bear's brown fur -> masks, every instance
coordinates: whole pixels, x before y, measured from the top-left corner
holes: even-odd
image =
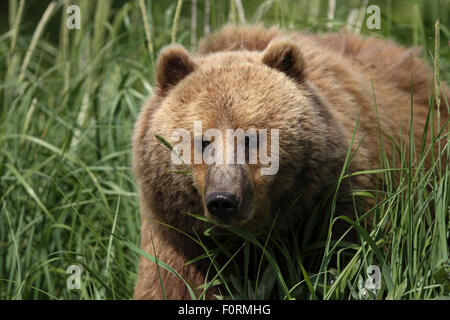
[[[195,288],[204,283],[209,262],[184,265],[188,261],[200,255],[203,251],[188,236],[202,229],[202,223],[184,212],[203,214],[205,210],[205,193],[207,177],[210,170],[206,164],[191,165],[192,175],[176,174],[172,170],[184,170],[172,163],[169,150],[154,136],[158,134],[170,141],[171,133],[178,128],[192,129],[194,120],[202,120],[204,128],[243,128],[278,128],[280,133],[279,172],[272,176],[260,176],[258,164],[243,167],[249,181],[253,209],[246,213],[245,224],[265,223],[277,211],[293,216],[305,214],[311,209],[318,194],[338,177],[344,161],[359,117],[358,128],[352,150],[356,152],[349,169],[355,171],[379,168],[379,131],[397,141],[408,142],[411,102],[411,80],[414,85],[414,138],[419,147],[428,111],[429,94],[428,89],[432,84],[432,71],[417,55],[417,50],[405,49],[389,41],[371,38],[367,39],[345,32],[320,36],[284,32],[276,28],[265,29],[261,26],[227,27],[203,40],[196,55],[190,55],[180,45],[172,45],[162,51],[157,62],[157,85],[154,93],[139,115],[133,139],[134,171],[138,183],[142,224],[141,231],[141,248],[172,267]],[[139,267],[139,276],[134,295],[136,299],[163,299],[161,284],[168,299],[184,299],[190,297],[185,285],[180,279],[142,256]],[[351,182],[354,189],[375,189],[375,181],[370,175],[357,175]],[[441,115],[443,125],[448,119],[444,98],[449,98],[447,89],[442,85]],[[391,139],[384,139],[387,157],[392,158]]]

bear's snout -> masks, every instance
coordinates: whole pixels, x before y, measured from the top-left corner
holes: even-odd
[[[235,225],[243,225],[253,214],[253,189],[250,175],[247,168],[241,165],[212,165],[208,166],[207,173],[205,179],[204,202],[205,214],[211,218],[216,224],[227,227]]]
[[[206,201],[206,205],[208,210],[210,214],[221,221],[225,226],[231,222],[238,210],[239,204],[239,200],[237,196],[231,193],[227,192],[213,192],[207,197]]]

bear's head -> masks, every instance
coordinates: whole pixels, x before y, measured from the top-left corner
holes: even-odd
[[[152,184],[146,195],[159,205],[162,211],[172,210],[185,211],[193,210],[192,202],[199,202],[205,215],[221,226],[254,225],[288,211],[308,209],[316,193],[336,175],[346,150],[342,148],[342,136],[332,111],[314,87],[308,80],[301,48],[289,38],[276,38],[271,41],[263,51],[231,51],[192,56],[180,45],[172,45],[162,50],[158,59],[156,72],[157,88],[153,99],[154,103],[144,135],[147,145],[139,148],[143,154],[137,161],[146,162],[141,184]],[[160,135],[174,147],[171,153],[155,136]],[[189,171],[191,174],[182,174],[173,171]]]

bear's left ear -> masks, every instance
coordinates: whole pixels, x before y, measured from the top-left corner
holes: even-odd
[[[188,53],[185,48],[180,45],[171,45],[166,48],[162,50],[158,58],[156,72],[157,83],[162,90],[165,91],[176,85],[179,82],[194,70],[195,64],[190,57]]]
[[[267,48],[264,50],[263,55],[262,62],[268,66],[284,73],[298,82],[302,82],[304,73],[304,63],[303,56],[300,49],[294,41],[287,38],[277,39],[270,42]]]

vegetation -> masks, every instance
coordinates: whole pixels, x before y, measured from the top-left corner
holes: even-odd
[[[69,30],[66,26],[70,1],[38,1],[10,0],[0,5],[0,299],[130,299],[137,276],[137,264],[139,257],[139,214],[137,193],[131,169],[130,140],[137,115],[147,96],[152,92],[154,61],[160,47],[175,41],[191,49],[205,33],[215,30],[229,21],[237,23],[261,21],[268,25],[278,24],[284,28],[309,31],[318,33],[348,27],[356,32],[389,38],[408,46],[423,46],[423,56],[435,69],[435,76],[449,81],[450,1],[389,0],[385,1],[354,0],[344,1],[219,0],[189,1],[126,0],[76,1],[81,13],[81,30]],[[205,258],[214,260],[223,256],[236,271],[233,277],[218,276],[204,285],[226,284],[222,298],[333,299],[428,299],[450,298],[449,233],[450,179],[448,134],[434,139],[444,141],[440,154],[433,154],[436,170],[424,170],[421,159],[433,149],[427,144],[420,150],[398,149],[402,165],[399,171],[393,171],[391,160],[384,157],[379,171],[370,173],[383,176],[385,185],[377,191],[354,192],[353,197],[373,197],[377,204],[356,221],[332,215],[336,187],[325,197],[330,206],[317,208],[330,215],[330,223],[322,227],[323,241],[316,241],[309,231],[301,234],[301,244],[291,240],[299,235],[297,229],[283,234],[274,228],[263,234],[250,234],[242,230],[232,230],[237,235],[217,248],[205,248]],[[330,228],[336,220],[343,220],[358,232],[359,244],[331,240]],[[381,290],[369,290],[364,287],[367,266],[376,265],[381,268]],[[380,30],[368,30],[366,8],[370,4],[380,5],[382,17]],[[83,266],[80,290],[69,290],[66,284],[70,275],[66,271],[71,264]],[[449,107],[448,101],[441,101],[439,107],[430,102],[430,112]],[[418,160],[408,163],[406,155],[412,152],[419,154]],[[373,218],[374,228],[365,229],[365,217]],[[235,252],[243,257],[244,267],[236,264]],[[400,184],[393,183],[394,172],[400,172]],[[310,230],[317,222],[312,218],[305,222]],[[343,167],[341,179],[348,177]],[[215,267],[220,271],[223,266],[216,262]],[[430,101],[435,91],[430,89]]]

